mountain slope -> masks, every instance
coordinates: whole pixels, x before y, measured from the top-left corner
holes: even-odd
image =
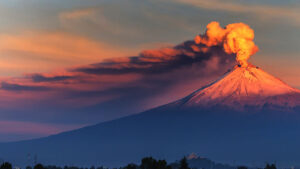
[[[226,106],[232,108],[245,110],[246,107],[255,107],[256,109],[260,109],[264,106],[269,105],[274,105],[276,108],[281,107],[285,109],[292,108],[300,105],[300,90],[291,87],[286,84],[280,80],[265,72],[259,68],[252,66],[245,67],[240,67],[236,66],[233,70],[227,73],[222,77],[216,81],[211,84],[200,89],[183,99],[184,106],[189,107],[201,106],[202,107],[210,107],[218,105]]]
[[[117,167],[132,162],[136,162],[145,156],[153,156],[166,159],[170,161],[180,159],[183,155],[195,152],[219,162],[229,163],[233,161],[247,165],[254,161],[258,164],[264,165],[266,161],[272,162],[276,160],[278,165],[284,166],[295,165],[300,165],[300,149],[299,145],[300,139],[300,127],[299,90],[291,88],[284,83],[259,69],[255,67],[242,68],[237,67],[215,82],[178,101],[134,115],[60,134],[39,139],[17,142],[0,144],[0,158],[10,161],[17,165],[24,166],[29,164],[27,159],[28,153],[38,155],[38,161],[47,164],[91,166],[89,165],[103,165]]]

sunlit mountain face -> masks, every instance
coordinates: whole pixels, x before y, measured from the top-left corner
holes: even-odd
[[[295,108],[300,105],[300,101],[299,96],[300,92],[299,89],[292,88],[280,80],[265,72],[260,68],[250,65],[246,67],[236,66],[222,77],[216,81],[211,84],[204,87],[195,92],[182,100],[183,103],[178,103],[185,107],[199,107],[197,106],[207,107],[224,106],[237,109],[238,110],[243,110],[247,111],[251,107],[258,110],[261,110],[265,108],[278,109],[283,108],[284,111],[291,111]]]

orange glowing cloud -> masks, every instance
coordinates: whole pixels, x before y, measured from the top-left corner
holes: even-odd
[[[95,14],[96,10],[92,8],[87,8],[85,9],[81,9],[65,12],[61,13],[59,16],[60,20],[69,19],[73,20],[82,18],[86,17],[90,17],[90,16]]]
[[[68,66],[98,62],[106,58],[109,58],[130,55],[136,53],[132,50],[119,48],[107,44],[80,36],[61,32],[26,32],[28,33],[16,34],[15,35],[9,34],[0,34],[0,57],[1,69],[5,68],[7,72],[19,73],[34,72],[41,72],[50,71],[54,69],[61,68]],[[118,48],[118,50],[114,49]]]
[[[248,63],[247,62],[251,55],[255,54],[258,50],[258,48],[253,41],[254,37],[254,31],[247,25],[243,23],[235,23],[227,25],[225,28],[220,27],[219,23],[217,22],[212,22],[207,25],[207,29],[205,34],[203,35],[199,35],[195,37],[195,42],[198,44],[204,44],[207,46],[215,46],[219,45],[223,46],[224,49],[226,53],[231,54],[236,54],[236,59],[239,64],[243,67],[247,67]]]
[[[177,50],[173,48],[161,48],[163,49],[153,50],[146,50],[140,53],[144,56],[142,59],[143,61],[154,62],[168,61],[173,59],[173,56],[180,54],[182,52],[179,50]]]

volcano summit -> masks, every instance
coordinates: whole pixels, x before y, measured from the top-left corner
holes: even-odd
[[[300,90],[291,87],[286,84],[280,80],[265,72],[261,69],[252,65],[248,65],[247,67],[236,66],[222,77],[216,81],[211,84],[200,89],[178,102],[179,103],[186,107],[205,107],[224,106],[228,108],[235,108],[233,109],[248,111],[247,108],[252,108],[257,110],[266,109],[291,110],[296,107],[300,105]]]

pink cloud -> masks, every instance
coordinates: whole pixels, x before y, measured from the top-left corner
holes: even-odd
[[[24,32],[17,34],[0,34],[0,70],[3,69],[2,73],[7,73],[12,72],[15,74],[25,73],[36,72],[46,72],[76,65],[88,64],[101,61],[104,59],[116,57],[132,55],[136,53],[136,51],[119,47],[116,51],[116,46],[94,40],[81,36],[63,32],[32,32]]]

